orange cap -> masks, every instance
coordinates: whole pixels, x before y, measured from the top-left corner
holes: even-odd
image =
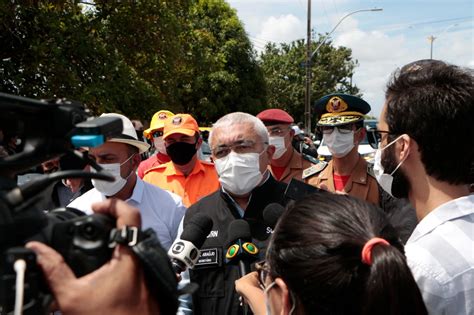
[[[191,115],[187,114],[178,114],[171,117],[166,120],[163,131],[163,139],[165,139],[169,136],[173,134],[183,134],[189,136],[193,136],[197,132],[199,132],[199,128],[197,123],[195,119]]]

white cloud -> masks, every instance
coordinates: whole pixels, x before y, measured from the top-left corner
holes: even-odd
[[[335,46],[344,46],[351,49],[353,58],[358,60],[360,66],[355,69],[355,73],[352,82],[360,88],[364,98],[372,107],[371,115],[379,116],[384,100],[384,89],[387,81],[391,73],[399,66],[410,60],[405,56],[410,55],[410,51],[406,47],[406,41],[405,37],[400,35],[391,37],[379,31],[366,32],[357,28],[358,23],[356,19],[352,18],[348,18],[344,27],[335,38],[333,42]]]
[[[305,27],[304,23],[295,16],[291,14],[287,14],[289,15],[271,16],[265,20],[262,24],[261,30],[257,37],[264,40],[276,42],[278,43],[283,42],[290,42],[299,38],[303,38],[305,33]]]
[[[358,60],[359,65],[355,70],[353,81],[361,90],[365,98],[372,106],[372,115],[379,116],[384,100],[384,94],[385,86],[392,72],[397,68],[411,61],[429,58],[430,48],[427,38],[432,33],[438,37],[434,42],[433,58],[440,59],[462,66],[474,67],[474,34],[471,26],[467,27],[460,22],[458,26],[450,28],[443,33],[444,26],[439,30],[426,27],[409,27],[407,23],[393,24],[393,20],[384,24],[383,20],[373,24],[366,23],[366,18],[377,19],[381,13],[364,12],[359,14],[349,16],[342,21],[332,35],[333,45],[351,48],[353,58]],[[261,0],[257,1],[245,0],[229,0],[231,5],[236,4],[239,9],[239,15],[245,23],[254,45],[259,52],[267,40],[288,43],[294,40],[306,37],[306,0]],[[340,10],[348,0],[333,0],[328,4],[327,0],[313,0],[313,26],[316,31],[322,33],[329,32],[347,12]],[[320,11],[320,16],[315,17],[317,7]],[[322,15],[321,8],[329,13]],[[364,30],[371,27],[371,31]],[[287,8],[286,12],[281,10]]]
[[[349,47],[352,51],[352,56],[359,61],[359,66],[355,71],[353,81],[361,90],[365,98],[371,105],[373,115],[379,116],[384,100],[385,86],[392,72],[405,64],[416,60],[429,58],[430,47],[426,37],[419,38],[415,37],[409,38],[404,35],[398,35],[392,36],[380,31],[365,32],[357,28],[357,21],[349,17],[348,21],[353,27],[344,28],[334,39],[334,45]],[[434,41],[433,58],[444,60],[457,65],[470,67],[474,66],[472,51],[467,43],[473,44],[472,29],[448,33]]]

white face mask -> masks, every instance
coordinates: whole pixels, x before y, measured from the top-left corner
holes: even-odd
[[[274,281],[268,285],[264,290],[265,299],[266,311],[266,315],[271,315],[271,311],[268,293],[272,287],[276,285],[276,282]],[[296,305],[294,296],[291,290],[290,292],[292,306],[289,312],[289,315],[292,315],[295,310]]]
[[[214,161],[217,172],[219,176],[219,180],[222,186],[225,190],[238,196],[247,194],[259,184],[263,177],[262,173],[260,171],[259,159],[261,154],[257,153],[246,153],[238,154],[232,151],[226,156]]]
[[[336,126],[332,132],[332,133],[323,135],[323,140],[326,145],[333,156],[337,158],[341,158],[347,155],[354,147],[354,130],[349,133],[341,133]]]
[[[392,141],[388,145],[381,149],[381,148],[377,149],[374,159],[374,164],[373,168],[376,179],[379,184],[387,193],[393,197],[392,190],[392,186],[394,178],[393,175],[395,173],[405,160],[406,158],[402,160],[390,174],[384,173],[384,169],[381,162],[382,158],[382,151],[389,147],[401,138],[403,136],[399,136],[399,137]]]
[[[273,286],[276,285],[276,282],[274,281],[268,285],[264,290],[265,300],[266,311],[266,315],[272,315],[270,306],[268,293]]]
[[[121,175],[121,166],[130,160],[134,155],[131,155],[127,160],[122,163],[97,164],[103,168],[103,170],[109,173],[116,178],[114,182],[110,182],[94,179],[91,180],[94,187],[100,192],[106,196],[112,196],[116,194],[124,187],[127,182],[128,178],[130,177],[133,172],[133,169],[130,173],[125,180]],[[92,172],[96,172],[96,170],[92,168]]]
[[[287,150],[286,146],[285,145],[285,139],[284,137],[274,136],[270,136],[269,139],[269,144],[275,146],[276,149],[272,159],[277,159],[281,157]]]
[[[153,140],[155,148],[157,149],[157,151],[163,154],[167,155],[166,148],[164,141],[162,137],[157,137]]]

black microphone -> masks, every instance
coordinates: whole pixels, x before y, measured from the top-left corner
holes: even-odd
[[[250,272],[250,264],[258,258],[259,249],[256,245],[252,243],[252,239],[250,229],[248,222],[242,219],[238,219],[230,222],[228,233],[229,246],[226,255],[226,264],[238,264],[239,268],[240,278]]]
[[[263,211],[263,217],[265,224],[271,228],[273,230],[277,223],[279,219],[285,210],[285,208],[281,205],[277,203],[271,203],[267,205]]]
[[[176,239],[168,251],[168,255],[171,261],[174,271],[178,274],[184,271],[188,268],[193,268],[200,255],[200,249],[205,241],[211,230],[213,225],[212,219],[208,216],[203,214],[198,213],[191,217],[180,237]]]

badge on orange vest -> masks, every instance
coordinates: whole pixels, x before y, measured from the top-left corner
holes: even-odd
[[[302,179],[305,179],[316,174],[321,172],[326,167],[328,163],[323,161],[321,161],[317,164],[313,165],[310,167],[303,170]]]

